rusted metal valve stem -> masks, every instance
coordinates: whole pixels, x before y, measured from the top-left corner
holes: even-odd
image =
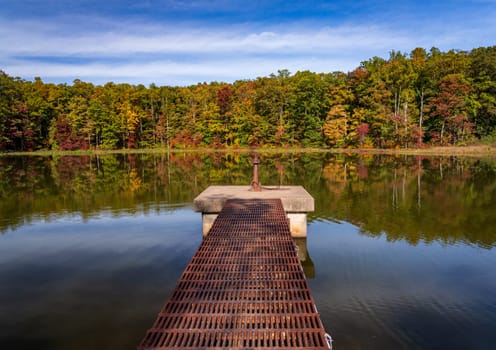
[[[262,187],[260,186],[258,174],[258,165],[260,162],[258,157],[259,156],[255,154],[252,159],[253,163],[253,179],[251,185],[251,187],[252,191],[256,192],[260,192],[262,191]]]

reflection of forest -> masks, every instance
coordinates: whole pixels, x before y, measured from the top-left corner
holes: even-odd
[[[422,241],[440,240],[449,244],[461,240],[487,247],[496,244],[495,230],[496,218],[493,214],[496,202],[496,161],[450,157],[425,157],[370,155],[339,155],[328,153],[267,153],[261,155],[260,176],[261,184],[302,184],[316,199],[316,212],[311,215],[310,220],[328,220],[347,221],[359,226],[364,234],[373,235],[385,234],[389,240],[403,239],[413,244]],[[251,163],[249,154],[227,153],[167,153],[126,155],[47,157],[0,157],[0,232],[21,225],[35,218],[48,218],[73,212],[87,219],[104,210],[110,210],[117,215],[121,212],[132,213],[189,205],[197,194],[211,184],[249,184],[251,177]]]
[[[389,240],[403,239],[414,245],[421,240],[426,242],[437,240],[450,244],[461,240],[485,247],[493,246],[496,241],[494,208],[496,204],[496,162],[473,159],[418,157],[364,156],[354,159],[338,160],[328,163],[323,171],[330,200],[318,206],[318,216],[326,219],[347,221],[359,226],[363,234],[377,236],[384,233]]]

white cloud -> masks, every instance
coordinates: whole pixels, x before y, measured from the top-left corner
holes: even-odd
[[[5,69],[8,74],[28,77],[41,76],[44,80],[71,81],[77,78],[102,84],[108,81],[138,83],[148,84],[153,82],[158,84],[179,85],[186,85],[204,81],[232,81],[240,79],[250,79],[260,76],[266,76],[283,68],[288,69],[293,72],[306,69],[318,72],[330,72],[347,65],[347,61],[317,58],[303,59],[276,59],[270,58],[236,59],[238,60],[220,59],[191,63],[172,61],[153,61],[141,63],[104,64],[100,63],[90,63],[74,66],[69,64],[51,63],[42,62],[35,65],[12,62]],[[353,70],[356,64],[348,68]]]
[[[487,44],[496,33],[496,29],[482,28],[472,28],[469,33],[465,26],[446,28],[439,26],[413,28],[410,32],[404,28],[390,28],[379,25],[355,25],[351,23],[334,27],[322,25],[296,24],[269,28],[243,25],[224,27],[187,25],[177,26],[155,23],[114,21],[104,18],[87,18],[81,17],[73,20],[61,19],[54,21],[1,20],[0,25],[0,68],[9,74],[29,79],[37,75],[50,81],[67,82],[79,78],[101,83],[109,80],[147,83],[151,82],[183,85],[200,81],[248,79],[269,74],[285,68],[293,72],[306,69],[314,71],[348,71],[358,66],[360,62],[376,55],[386,57],[391,49],[408,52],[418,46],[429,48],[435,46],[442,49],[459,48],[466,49]]]
[[[175,29],[153,25],[149,27],[139,25],[129,26],[119,31],[109,29],[99,32],[83,32],[71,33],[69,29],[51,27],[41,23],[21,23],[4,24],[0,27],[2,47],[4,48],[2,55],[66,56],[81,55],[96,55],[111,57],[127,54],[145,53],[174,54],[178,53],[209,54],[221,54],[226,52],[267,54],[284,50],[288,53],[304,53],[311,49],[320,52],[331,52],[335,50],[369,50],[387,46],[403,46],[408,39],[396,33],[387,32],[378,27],[354,27],[295,29],[291,31],[258,31],[250,32],[241,28],[236,32],[227,32],[223,29],[191,28],[181,28]]]

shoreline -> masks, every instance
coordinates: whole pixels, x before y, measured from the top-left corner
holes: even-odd
[[[162,148],[137,149],[102,150],[100,149],[84,150],[64,151],[43,150],[24,152],[0,152],[0,157],[19,156],[84,156],[95,155],[118,154],[163,154],[172,153],[176,154],[187,153],[249,153],[253,152],[264,153],[324,153],[347,154],[371,154],[400,155],[423,156],[456,156],[479,157],[496,157],[496,146],[481,145],[475,146],[440,146],[424,148],[398,149],[358,148],[315,148],[293,147],[255,148],[223,148],[219,149],[207,148],[201,148],[170,149]]]

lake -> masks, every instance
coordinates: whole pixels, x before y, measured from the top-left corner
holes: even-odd
[[[302,263],[325,328],[334,337],[334,349],[496,349],[496,159],[313,153],[261,153],[259,171],[262,185],[303,185],[315,199],[315,211],[309,215],[308,239],[296,242],[305,258]],[[135,349],[154,320],[201,241],[201,214],[193,212],[192,204],[194,197],[210,185],[249,185],[253,171],[249,154],[225,153],[166,153],[125,155],[44,157],[40,156],[0,157],[0,349]]]

